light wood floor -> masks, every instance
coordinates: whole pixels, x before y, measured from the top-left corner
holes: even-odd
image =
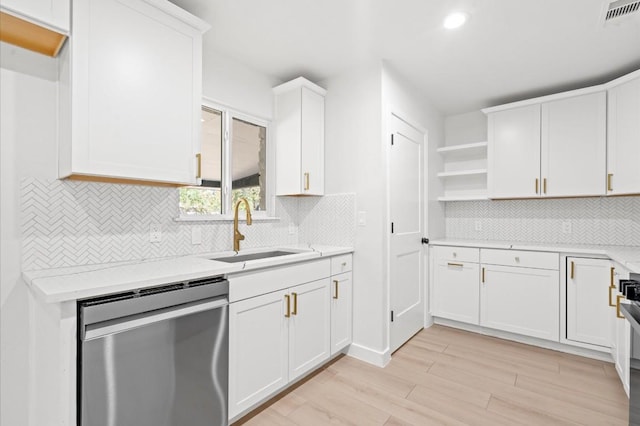
[[[386,368],[381,369],[348,357],[341,357],[286,393],[270,401],[235,424],[268,426],[273,425],[439,425],[628,425],[628,405],[626,396],[612,364],[489,337],[441,326],[433,326],[418,334],[393,355],[392,360]]]

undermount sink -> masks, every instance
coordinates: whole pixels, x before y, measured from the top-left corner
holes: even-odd
[[[220,261],[230,263],[234,263],[255,260],[276,257],[294,254],[296,254],[299,252],[287,251],[283,251],[278,250],[274,251],[271,251],[240,255],[218,258],[213,258],[210,260]]]

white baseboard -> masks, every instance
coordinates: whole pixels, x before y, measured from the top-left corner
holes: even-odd
[[[434,318],[434,323],[437,324],[485,335],[535,346],[590,358],[608,362],[613,362],[611,354],[609,353],[561,343],[502,331],[492,329],[441,318]]]
[[[390,350],[388,348],[383,351],[379,351],[354,343],[352,343],[348,349],[347,355],[357,359],[382,368],[386,366],[390,362],[391,358]]]

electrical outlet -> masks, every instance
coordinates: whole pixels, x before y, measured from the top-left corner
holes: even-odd
[[[192,245],[198,245],[202,243],[202,231],[200,227],[198,226],[193,226],[191,232],[191,241]]]
[[[153,243],[157,243],[161,242],[162,238],[161,224],[153,223],[150,226],[149,241]]]
[[[297,232],[297,226],[293,223],[289,223],[288,228],[289,235],[295,235]]]
[[[562,224],[562,232],[565,234],[571,234],[572,232],[572,226],[571,221],[563,221]]]
[[[477,232],[481,232],[482,230],[482,222],[478,220],[479,221],[475,221],[475,231]]]

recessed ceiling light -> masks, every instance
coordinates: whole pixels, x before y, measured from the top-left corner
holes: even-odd
[[[467,14],[460,12],[453,12],[448,15],[443,22],[443,26],[448,29],[453,29],[461,27],[465,23],[467,19]]]

